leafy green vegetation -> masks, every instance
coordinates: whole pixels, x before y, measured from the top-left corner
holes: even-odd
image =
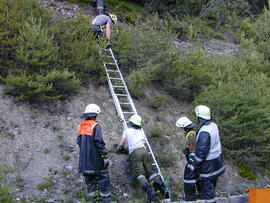
[[[251,171],[258,167],[269,168],[270,136],[270,114],[269,110],[270,92],[269,80],[270,72],[270,12],[264,9],[267,5],[266,1],[249,3],[245,0],[234,1],[214,0],[207,1],[197,0],[188,1],[170,0],[144,1],[140,0],[132,1],[108,0],[111,11],[117,14],[122,21],[131,23],[114,25],[113,48],[120,62],[122,70],[127,77],[130,91],[135,98],[144,96],[143,88],[151,84],[175,98],[195,105],[203,103],[211,108],[216,122],[221,126],[221,134],[225,155],[244,165],[240,166],[241,174],[246,177],[254,177]],[[53,23],[51,13],[41,7],[36,1],[4,0],[0,2],[0,41],[1,45],[0,60],[0,69],[1,81],[7,85],[5,92],[14,96],[21,100],[40,101],[47,100],[64,99],[80,90],[80,86],[91,81],[103,83],[105,78],[102,63],[95,37],[89,25],[89,19],[85,16],[63,22]],[[213,56],[202,50],[189,48],[179,50],[175,42],[180,39],[192,40],[197,42],[212,38],[225,40],[239,44],[238,51],[235,55],[223,56]],[[162,94],[148,99],[145,103],[154,108],[165,106],[166,99]],[[162,138],[160,129],[156,126],[151,133],[153,138]],[[91,3],[86,0],[82,3]]]
[[[0,186],[1,184],[0,191],[0,202],[10,202],[14,199],[14,195],[12,189],[12,187],[6,179],[6,175],[9,173],[13,172],[13,169],[10,167],[6,165],[1,165],[0,168]]]
[[[9,1],[1,1],[0,28],[0,43],[3,45],[1,49],[0,60],[1,61],[0,70],[1,81],[8,85],[4,92],[15,96],[20,100],[42,101],[47,100],[64,99],[73,94],[78,92],[82,83],[86,83],[92,80],[99,82],[104,82],[104,77],[102,71],[101,57],[99,55],[95,37],[92,31],[87,18],[83,17],[69,21],[62,22],[53,24],[51,21],[52,17],[50,13],[38,3],[34,0],[26,1],[13,0]]]
[[[224,147],[225,155],[237,161],[242,161],[252,170],[260,166],[268,168],[267,164],[269,161],[270,131],[269,125],[270,119],[269,104],[270,98],[269,75],[269,56],[267,47],[270,33],[268,23],[270,20],[269,11],[266,11],[254,22],[241,18],[241,26],[242,32],[247,34],[241,36],[239,50],[235,55],[223,56],[217,56],[210,55],[200,50],[189,49],[177,51],[176,46],[172,43],[175,39],[170,31],[166,29],[167,25],[165,20],[162,20],[157,17],[151,17],[135,25],[130,25],[118,26],[121,31],[117,38],[117,42],[115,46],[122,69],[129,73],[129,88],[134,96],[139,97],[143,95],[142,89],[147,85],[151,83],[170,94],[176,98],[186,101],[195,105],[201,103],[208,105],[211,109],[216,122],[221,126],[221,130],[222,142]],[[253,35],[248,33],[253,33],[255,28],[261,30],[262,34]],[[194,31],[193,34],[187,36],[194,40]],[[154,137],[160,134],[153,132]],[[200,36],[196,34],[196,39]],[[255,39],[251,38],[252,35]]]
[[[43,190],[48,190],[53,189],[55,185],[54,184],[54,183],[51,177],[46,179],[45,180],[43,183],[38,184],[37,189],[42,191]]]
[[[134,23],[139,19],[141,18],[143,11],[144,13],[143,7],[142,7],[137,4],[131,2],[127,2],[122,0],[106,0],[106,4],[107,2],[109,4],[109,8],[111,12],[116,14],[117,16],[121,18],[121,20],[125,21],[129,23]]]
[[[240,176],[246,178],[250,180],[255,180],[257,178],[255,173],[244,163],[240,163],[242,162],[236,164],[238,167],[239,172]]]

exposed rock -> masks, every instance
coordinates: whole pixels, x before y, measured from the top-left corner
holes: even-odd
[[[60,12],[63,16],[65,18],[70,19],[68,18],[73,18],[78,17],[80,9],[78,5],[63,1],[55,0],[39,0],[40,3],[46,7],[51,8],[58,12]]]

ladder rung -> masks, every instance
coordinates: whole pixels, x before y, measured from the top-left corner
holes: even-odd
[[[128,102],[118,102],[121,104],[126,105],[130,105],[130,103]]]
[[[116,80],[122,80],[122,78],[119,78],[109,77],[109,79]]]
[[[154,166],[157,164],[153,163],[151,164]]]
[[[110,65],[115,65],[115,63],[105,62],[103,63]]]
[[[117,70],[107,70],[107,72],[120,72]]]
[[[123,112],[123,114],[134,114],[134,112]]]
[[[114,94],[117,96],[127,97],[129,95],[125,94]]]
[[[115,88],[125,88],[125,86],[112,86]]]

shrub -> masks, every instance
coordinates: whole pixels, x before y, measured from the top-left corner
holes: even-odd
[[[146,101],[147,105],[155,109],[162,107],[166,105],[167,105],[168,101],[168,97],[164,95],[160,95],[162,94],[158,95],[155,95],[157,96],[146,99]]]
[[[143,7],[137,4],[132,2],[128,2],[120,0],[106,0],[106,4],[107,2],[109,5],[109,9],[118,16],[118,19],[120,16],[120,19],[125,21],[128,23],[134,23],[140,18],[142,13],[143,13]]]
[[[129,72],[132,72],[128,79],[129,84],[131,91],[132,95],[137,95],[142,87],[152,81],[159,81],[163,76],[163,69],[169,69],[176,56],[177,51],[174,46],[173,41],[174,37],[170,33],[163,25],[164,22],[158,20],[158,16],[155,16],[150,19],[148,19],[142,24],[134,26],[124,26],[120,27],[121,32],[117,38],[115,49],[118,53],[118,58],[123,69]]]
[[[246,63],[239,55],[238,58],[235,57],[218,60],[216,64],[218,76],[218,80],[203,91],[196,100],[196,104],[202,103],[208,105],[212,110],[214,118],[221,127],[221,135],[226,154],[236,161],[242,161],[246,162],[248,167],[255,168],[259,166],[268,167],[267,164],[270,160],[268,155],[270,152],[270,130],[269,126],[270,118],[270,111],[268,107],[270,99],[269,79],[264,74],[256,72],[250,64]]]
[[[236,163],[236,164],[238,167],[239,173],[241,177],[246,178],[250,180],[255,180],[257,178],[255,173],[244,163],[238,162],[240,163]]]
[[[16,64],[15,55],[15,50],[16,42],[14,39],[15,36],[19,34],[19,31],[24,25],[25,20],[30,16],[37,17],[41,19],[43,25],[47,25],[51,24],[51,20],[50,12],[38,3],[37,1],[33,0],[24,1],[18,0],[2,0],[0,3],[0,42],[1,46],[0,51],[0,75],[7,75],[10,68]]]
[[[252,37],[254,37],[255,41],[255,42],[257,45],[256,49],[262,53],[264,54],[265,59],[270,60],[270,11],[266,11],[262,14],[261,14],[254,24],[252,31]],[[270,74],[270,71],[267,72]],[[269,68],[268,69],[269,71]]]
[[[74,75],[74,73],[70,73],[68,70],[62,71],[58,71],[54,70],[44,75],[37,74],[33,75],[28,75],[24,73],[18,76],[10,75],[6,78],[1,79],[9,86],[5,90],[6,93],[16,96],[20,100],[26,100],[37,101],[44,100],[65,99],[69,95],[75,92],[78,92],[80,83],[78,79]]]
[[[165,76],[162,81],[164,85],[165,90],[177,98],[190,102],[194,100],[195,96],[199,94],[203,89],[212,83],[215,77],[215,73],[213,69],[212,65],[210,61],[205,54],[201,51],[189,51],[184,53],[183,52],[183,57],[181,61],[177,61],[172,67],[165,72]]]
[[[52,29],[54,34],[54,42],[58,45],[59,49],[58,56],[55,66],[61,69],[67,69],[71,71],[75,72],[76,76],[83,82],[96,81],[104,81],[104,72],[102,64],[102,58],[99,53],[99,49],[100,49],[97,45],[96,39],[89,25],[89,20],[85,17],[79,17],[81,18],[70,20],[72,21],[66,21],[58,24]]]
[[[172,153],[160,151],[156,153],[156,158],[162,167],[166,168],[171,167],[175,164],[176,158]]]
[[[48,35],[48,30],[42,26],[40,17],[38,20],[31,15],[28,20],[20,31],[20,35],[18,37],[16,41],[17,45],[16,52],[17,57],[23,64],[23,68],[29,72],[39,72],[43,68],[47,68],[50,63],[51,65],[55,58],[56,49],[53,44],[53,36]]]

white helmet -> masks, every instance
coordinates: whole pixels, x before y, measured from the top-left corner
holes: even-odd
[[[212,119],[211,118],[210,108],[204,105],[199,105],[195,108],[195,112],[197,116],[198,117],[208,120]]]
[[[194,127],[195,124],[186,117],[181,117],[177,120],[176,125],[177,127],[186,128],[188,125],[190,128]]]
[[[139,115],[135,114],[136,115],[132,115],[129,119],[130,122],[138,126],[142,127],[142,119]]]
[[[84,113],[85,114],[92,113],[99,114],[101,111],[100,107],[98,105],[94,104],[90,104],[88,105],[87,105],[85,110]]]
[[[114,14],[109,13],[109,15],[110,17],[113,22],[113,23],[117,23],[117,16]]]

